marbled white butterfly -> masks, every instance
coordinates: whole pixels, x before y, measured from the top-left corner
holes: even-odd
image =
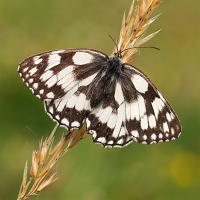
[[[129,144],[130,142],[135,141],[144,144],[150,144],[174,140],[180,136],[181,132],[181,127],[178,118],[166,100],[148,78],[139,70],[127,63],[122,63],[119,52],[117,52],[110,57],[101,52],[89,49],[66,49],[47,52],[28,58],[19,65],[18,72],[22,79],[37,97],[43,100],[47,113],[57,122],[70,130],[80,128],[86,122],[88,131],[92,136],[94,142],[102,144],[106,147],[121,147]]]

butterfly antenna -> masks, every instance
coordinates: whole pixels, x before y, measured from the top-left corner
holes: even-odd
[[[111,40],[112,40],[116,47],[118,55],[119,54],[121,54],[121,53],[118,48],[118,44],[117,43],[109,33],[108,35]]]
[[[160,48],[153,46],[149,46],[151,47],[137,47],[127,48],[121,51],[122,54],[125,50],[126,51],[132,49],[138,48],[139,50],[139,48],[144,49],[148,49],[146,48],[153,49],[160,51]]]

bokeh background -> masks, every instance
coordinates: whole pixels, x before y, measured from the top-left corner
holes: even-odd
[[[149,31],[162,30],[160,34],[150,41],[147,45],[161,48],[160,52],[149,49],[141,50],[140,55],[131,63],[145,72],[160,89],[174,107],[182,123],[183,129],[182,137],[174,142],[149,146],[134,143],[123,149],[104,149],[100,146],[93,144],[89,136],[78,144],[57,166],[60,179],[35,199],[50,200],[62,200],[66,199],[79,200],[141,200],[145,199],[152,200],[185,200],[189,199],[196,200],[200,199],[200,83],[199,79],[200,67],[200,59],[199,55],[200,47],[200,28],[199,24],[200,14],[199,10],[200,0],[182,0],[180,1],[163,1],[157,12],[162,14],[158,21],[153,24]],[[109,39],[108,33],[117,39],[124,10],[129,8],[131,0],[104,0],[100,1],[90,0],[5,0],[0,0],[0,200],[7,200],[16,199],[21,180],[22,173],[25,161],[31,157],[32,150],[36,148],[41,137],[47,136],[55,125],[45,113],[41,102],[33,96],[20,79],[16,71],[18,63],[28,56],[47,50],[82,47],[97,49],[110,54],[113,48],[113,42]],[[62,134],[63,128],[58,135]]]

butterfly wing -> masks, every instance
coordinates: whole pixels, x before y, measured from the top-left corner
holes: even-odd
[[[132,75],[131,80],[135,88],[136,92],[135,99],[127,103],[126,104],[126,125],[127,129],[133,136],[135,141],[145,144],[151,144],[161,142],[166,142],[177,139],[181,133],[181,126],[178,118],[172,108],[167,101],[163,96],[148,78],[142,73],[138,70],[129,65],[126,65],[127,72],[130,71]],[[137,111],[135,112],[133,110]]]
[[[36,96],[44,101],[46,111],[48,112],[50,116],[60,124],[70,128],[77,128],[81,126],[85,116],[91,109],[89,96],[88,92],[91,87],[92,82],[98,81],[98,77],[102,77],[101,76],[103,66],[98,63],[104,63],[108,59],[107,55],[100,52],[88,49],[69,49],[65,50],[51,51],[28,58],[19,65],[18,71],[22,79]]]
[[[99,143],[111,147],[124,146],[128,144],[133,140],[144,144],[149,144],[173,140],[180,136],[181,128],[178,118],[166,100],[146,76],[138,70],[127,64],[124,64],[121,71],[117,77],[109,74],[106,70],[108,66],[108,56],[100,52],[87,49],[67,49],[69,50],[53,51],[37,55],[29,58],[20,64],[18,71],[23,80],[36,96],[44,101],[45,108],[49,115],[60,124],[70,129],[82,127],[85,117],[89,133],[93,135],[92,136],[95,143]]]
[[[86,120],[89,132],[92,135],[94,142],[99,143],[107,147],[121,147],[127,145],[133,140],[143,144],[151,144],[161,142],[167,142],[171,140],[174,140],[180,136],[181,132],[181,125],[176,115],[164,97],[160,93],[150,80],[141,72],[132,66],[125,63],[118,79],[112,81],[112,87],[108,86],[107,90],[110,90],[109,97],[104,99],[102,104],[91,112]]]

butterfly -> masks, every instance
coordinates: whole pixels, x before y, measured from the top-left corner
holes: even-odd
[[[60,50],[50,51],[27,58],[19,65],[18,72],[22,79],[30,89],[34,95],[43,101],[45,109],[49,116],[61,126],[66,127],[69,131],[81,128],[86,121],[88,133],[92,135],[93,142],[101,144],[105,147],[123,147],[134,141],[144,144],[152,144],[162,142],[166,142],[177,139],[181,133],[181,125],[175,113],[167,101],[149,79],[141,71],[127,63],[122,62],[119,51],[110,56],[98,51],[90,49],[68,49]]]

